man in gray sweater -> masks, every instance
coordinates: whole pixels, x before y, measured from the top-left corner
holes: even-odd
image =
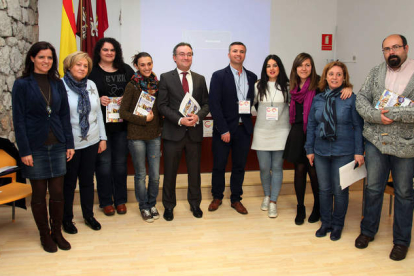
[[[355,246],[361,249],[366,248],[379,229],[384,190],[391,170],[395,192],[395,202],[393,236],[394,246],[390,254],[390,258],[397,261],[405,258],[410,244],[412,227],[414,202],[413,188],[414,166],[414,106],[395,106],[377,109],[375,107],[385,89],[413,100],[414,100],[414,60],[407,58],[409,48],[405,36],[393,34],[384,39],[382,47],[385,62],[373,68],[370,72],[357,96],[356,103],[357,110],[364,120],[364,129],[363,134],[366,140],[365,145],[367,175],[367,185],[365,189],[365,198],[364,215],[361,225],[361,233],[355,241]]]

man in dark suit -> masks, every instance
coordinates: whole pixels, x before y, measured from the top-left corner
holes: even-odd
[[[207,209],[210,211],[216,211],[222,202],[225,185],[225,170],[230,149],[232,153],[232,170],[230,182],[231,196],[231,207],[241,214],[247,214],[248,212],[241,202],[241,196],[243,193],[242,186],[244,179],[245,167],[250,146],[251,135],[253,131],[253,125],[251,117],[251,107],[254,97],[254,85],[257,80],[257,76],[243,67],[246,52],[246,48],[244,44],[240,42],[233,42],[229,47],[229,53],[230,65],[223,69],[215,72],[211,78],[209,98],[210,111],[214,120],[213,141],[212,147],[213,153],[212,190],[213,200]]]
[[[162,134],[163,141],[164,159],[163,203],[165,209],[163,217],[168,221],[174,220],[173,209],[176,205],[176,178],[183,148],[185,151],[188,176],[188,201],[193,215],[197,218],[201,218],[204,212],[200,209],[201,195],[201,181],[200,170],[201,144],[203,137],[203,128],[202,121],[209,111],[208,104],[208,93],[205,78],[197,73],[190,71],[193,53],[191,45],[187,43],[181,42],[174,47],[173,54],[173,58],[176,63],[177,68],[161,75],[159,86],[158,107],[161,114],[165,117]],[[190,114],[185,117],[179,111],[180,105],[186,93],[189,93],[197,101],[201,108],[196,114]]]

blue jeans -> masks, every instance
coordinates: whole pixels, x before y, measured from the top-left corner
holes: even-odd
[[[390,170],[393,178],[395,197],[394,219],[393,232],[393,243],[399,245],[410,246],[413,216],[414,201],[413,188],[414,164],[414,158],[401,158],[391,155],[383,154],[371,143],[366,140],[365,148],[366,152],[367,182],[365,189],[365,196],[364,217],[361,223],[361,233],[370,237],[374,237],[378,230],[380,221],[384,193]]]
[[[127,131],[121,131],[119,132],[107,132],[107,148],[103,153],[98,154],[96,164],[96,170],[97,188],[100,205],[101,208],[114,204],[116,206],[127,203],[127,157],[128,153],[127,138]]]
[[[336,156],[322,156],[315,154],[315,166],[318,178],[319,184],[320,211],[322,226],[331,227],[335,229],[343,229],[345,218],[347,211],[349,199],[349,189],[347,188],[343,190],[340,186],[339,168],[355,159],[354,155]]]
[[[260,171],[260,176],[265,196],[270,196],[270,200],[276,202],[278,198],[281,188],[283,176],[283,150],[277,151],[263,151],[257,150],[257,155],[259,163]]]
[[[161,137],[150,140],[128,140],[128,146],[131,154],[135,172],[134,182],[135,186],[135,195],[138,202],[140,210],[149,209],[155,205],[159,189],[159,181],[160,153]],[[148,175],[149,179],[148,184],[148,189],[147,191],[145,182],[146,174],[146,165],[145,161],[147,157],[148,163]]]

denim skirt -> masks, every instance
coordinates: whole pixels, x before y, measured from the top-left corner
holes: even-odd
[[[35,180],[46,179],[57,177],[61,176],[66,174],[66,148],[65,144],[59,143],[55,144],[49,145],[44,145],[35,151],[32,152],[33,162],[33,167],[23,165],[22,172],[22,176],[26,178]]]

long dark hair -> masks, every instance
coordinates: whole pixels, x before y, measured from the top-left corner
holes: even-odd
[[[124,63],[121,45],[118,41],[113,38],[109,37],[104,37],[97,42],[94,49],[93,60],[93,65],[97,67],[101,59],[100,54],[100,52],[104,44],[104,43],[108,43],[112,44],[115,50],[115,58],[113,62],[113,67],[121,71],[125,70],[124,69]]]
[[[32,60],[31,61],[31,57],[35,58],[40,51],[50,49],[52,53],[53,61],[52,67],[50,69],[47,74],[49,79],[52,80],[59,80],[60,76],[58,70],[58,61],[55,49],[52,44],[49,43],[49,42],[41,41],[33,44],[29,50],[26,56],[25,62],[25,66],[24,70],[22,74],[22,78],[29,77],[34,71],[34,64]]]
[[[264,96],[265,98],[266,96],[267,84],[269,80],[269,78],[267,74],[267,64],[269,60],[274,60],[277,64],[279,69],[279,73],[277,77],[275,85],[277,89],[281,90],[283,94],[285,104],[286,103],[288,102],[288,90],[289,80],[286,73],[284,66],[281,60],[277,55],[272,55],[272,54],[267,56],[263,64],[262,70],[261,73],[261,78],[258,82],[257,85],[258,93],[260,101],[262,101]]]
[[[312,67],[310,77],[309,75],[310,80],[310,84],[308,90],[316,90],[318,86],[319,78],[316,72],[316,71],[313,59],[310,54],[306,53],[300,53],[295,59],[292,66],[290,77],[290,88],[291,90],[295,88],[296,86],[300,84],[300,78],[297,73],[297,68],[307,59],[309,59]]]

